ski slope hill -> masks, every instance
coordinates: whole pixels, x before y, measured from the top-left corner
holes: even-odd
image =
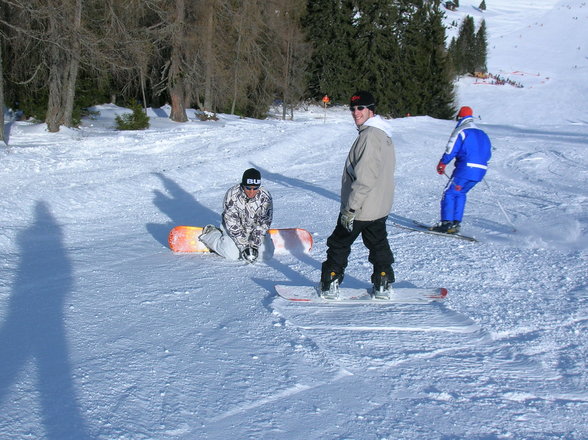
[[[274,292],[274,284],[316,283],[326,251],[326,240],[336,222],[342,166],[356,131],[346,108],[300,108],[293,121],[243,119],[225,114],[216,122],[171,123],[168,108],[150,110],[152,128],[138,132],[115,132],[114,115],[128,110],[108,104],[97,107],[101,114],[78,129],[49,134],[44,125],[18,121],[9,125],[9,147],[0,150],[0,355],[0,439],[96,440],[289,439],[588,439],[588,341],[588,233],[588,124],[585,107],[586,48],[575,49],[586,40],[588,9],[583,1],[489,1],[485,16],[489,27],[490,72],[540,72],[549,82],[523,75],[524,88],[478,84],[468,77],[459,81],[459,105],[472,105],[496,147],[487,180],[472,191],[462,230],[480,241],[472,243],[399,229],[392,222],[436,221],[444,179],[434,170],[454,123],[422,116],[392,120],[397,158],[395,203],[388,227],[399,286],[447,287],[450,294],[442,304],[328,307],[284,303]],[[267,263],[252,265],[225,261],[213,255],[175,255],[167,249],[166,235],[173,225],[219,223],[223,194],[251,166],[261,169],[264,184],[274,196],[276,227],[302,226],[314,234],[315,246],[310,254],[277,256]],[[349,287],[368,287],[371,270],[363,244],[355,243],[344,284]],[[475,2],[461,1],[460,13],[475,12]],[[561,33],[567,34],[569,45],[561,46]]]
[[[585,107],[575,104],[588,100],[588,82],[579,79],[588,77],[588,46],[585,29],[588,23],[588,5],[584,0],[498,1],[487,1],[487,10],[483,12],[477,9],[479,1],[460,1],[461,6],[457,12],[447,11],[446,23],[459,22],[466,14],[475,18],[476,30],[483,18],[488,25],[488,72],[523,85],[522,89],[510,87],[488,85],[488,82],[467,78],[459,82],[458,93],[461,102],[466,102],[478,111],[478,115],[486,122],[494,124],[513,124],[541,126],[563,123],[587,123]]]

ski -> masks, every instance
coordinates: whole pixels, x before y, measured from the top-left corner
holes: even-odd
[[[401,228],[414,231],[423,232],[435,235],[450,237],[472,242],[477,242],[478,240],[473,237],[460,234],[451,234],[434,231],[429,229],[431,226],[412,220],[414,225],[409,225],[401,224],[396,222],[392,222],[393,225]]]

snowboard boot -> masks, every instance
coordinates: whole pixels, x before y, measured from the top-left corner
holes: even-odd
[[[429,228],[430,231],[442,233],[449,233],[451,232],[447,232],[453,227],[453,223],[454,222],[450,221],[443,220],[436,225]]]
[[[220,232],[220,229],[215,226],[211,224],[207,225],[203,228],[201,235],[205,235],[214,230],[219,230]]]
[[[338,274],[333,271],[329,271],[331,272],[323,273],[321,276],[320,294],[322,298],[327,299],[339,299],[339,286],[343,279],[343,274]]]
[[[199,241],[204,244],[207,248],[211,249],[211,243],[214,241],[213,238],[214,233],[218,232],[218,235],[221,236],[222,232],[220,229],[213,225],[209,224],[203,228],[202,232],[198,238]]]
[[[390,294],[392,293],[392,289],[391,284],[394,280],[394,276],[392,272],[388,273],[386,271],[382,271],[371,276],[373,285],[372,296],[376,299],[381,299],[385,300],[390,299]]]

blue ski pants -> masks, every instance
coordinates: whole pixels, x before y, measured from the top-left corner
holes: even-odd
[[[441,221],[457,221],[461,222],[463,217],[467,198],[467,193],[479,182],[457,177],[457,178],[451,178],[446,187],[441,202]]]

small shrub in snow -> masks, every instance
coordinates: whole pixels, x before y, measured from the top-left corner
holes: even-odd
[[[141,130],[149,128],[150,124],[149,121],[150,119],[145,112],[140,104],[135,101],[129,106],[133,113],[129,113],[121,115],[116,115],[115,119],[116,125],[117,130]]]

